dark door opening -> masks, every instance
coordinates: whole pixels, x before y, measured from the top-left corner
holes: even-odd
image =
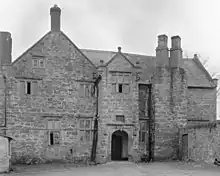
[[[111,153],[111,159],[114,160],[128,160],[128,136],[126,132],[122,131],[117,131],[113,133],[112,136]]]

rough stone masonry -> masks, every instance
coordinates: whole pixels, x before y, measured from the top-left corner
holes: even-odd
[[[148,160],[177,159],[179,155],[179,130],[192,120],[216,120],[216,80],[212,78],[202,65],[196,55],[191,59],[182,58],[181,39],[178,35],[171,38],[171,49],[168,48],[168,37],[164,35],[158,35],[158,45],[156,49],[156,56],[152,56],[124,53],[120,46],[116,52],[107,51],[80,49],[62,32],[60,22],[61,10],[58,6],[50,7],[51,25],[51,30],[20,56],[12,62],[11,55],[11,35],[7,32],[0,32],[0,58],[1,64],[0,81],[1,85],[0,90],[0,111],[1,123],[4,123],[4,97],[7,96],[6,102],[7,116],[7,135],[15,139],[12,143],[12,163],[40,163],[57,161],[68,162],[86,162],[90,160],[93,137],[93,127],[96,111],[98,107],[98,137],[96,161],[102,163],[112,160],[128,160],[135,161]],[[99,94],[95,92],[93,75],[102,75],[102,79],[98,86]],[[6,85],[2,82],[3,75],[6,75]],[[2,90],[6,86],[7,94]]]

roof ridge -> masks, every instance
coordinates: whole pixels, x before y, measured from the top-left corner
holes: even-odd
[[[107,52],[116,54],[118,52],[116,51],[105,50],[95,49],[86,49],[80,48],[80,50],[85,51],[101,52]],[[140,56],[155,57],[157,56],[148,55],[140,54],[133,53],[123,52],[121,53],[131,55]]]

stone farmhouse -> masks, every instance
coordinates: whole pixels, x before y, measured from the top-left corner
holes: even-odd
[[[159,34],[156,56],[152,56],[124,53],[119,46],[116,51],[103,51],[78,48],[61,29],[61,9],[56,5],[50,8],[51,22],[51,30],[20,56],[12,62],[11,51],[12,41],[10,32],[0,32],[0,59],[1,63],[0,72],[0,111],[1,133],[13,138],[11,150],[12,154],[12,163],[41,163],[51,161],[57,161],[72,162],[81,160],[86,161],[92,158],[101,164],[112,160],[149,161],[154,160],[177,159],[189,156],[190,151],[188,133],[185,128],[190,125],[213,124],[216,120],[216,94],[217,80],[213,79],[201,63],[196,55],[191,59],[182,58],[181,38],[177,36],[171,37],[171,48],[168,48],[168,36]]]

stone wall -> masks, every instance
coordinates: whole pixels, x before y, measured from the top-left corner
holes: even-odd
[[[77,48],[61,33],[49,33],[36,45],[27,52],[17,61],[12,66],[15,71],[15,75],[9,78],[10,82],[9,92],[10,96],[10,105],[8,108],[8,127],[7,134],[16,140],[12,142],[12,163],[28,163],[43,162],[55,160],[65,161],[74,160],[74,157],[82,156],[89,157],[92,143],[92,139],[89,141],[80,141],[79,120],[83,118],[93,119],[96,108],[96,97],[91,95],[91,88],[88,96],[82,95],[82,89],[81,84],[87,84],[92,88],[93,83],[92,76],[95,68],[85,56],[81,54]],[[60,126],[55,129],[60,132],[60,143],[55,145],[49,145],[49,131],[51,130],[47,125],[49,120],[55,120],[60,122]],[[37,59],[44,59],[45,63],[45,68],[32,68],[32,58]],[[25,89],[23,81],[31,81],[33,86],[31,95],[26,94],[23,89]]]
[[[182,144],[181,139],[183,134],[188,134],[188,151],[187,156],[182,156],[182,158],[186,158],[186,159],[191,161],[208,162],[213,163],[215,158],[216,158],[220,159],[220,126],[219,121],[215,122],[210,122],[199,124],[190,125],[186,128],[185,129],[181,129],[180,142],[180,147],[182,151]]]
[[[188,119],[193,120],[194,119],[201,120],[216,120],[216,89],[209,89],[193,88],[189,88],[188,91],[188,114]]]

